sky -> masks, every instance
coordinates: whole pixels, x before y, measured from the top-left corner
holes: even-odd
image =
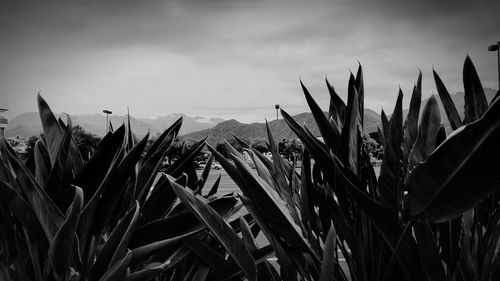
[[[451,92],[463,91],[462,70],[465,57],[469,55],[473,61],[484,86],[498,89],[497,55],[486,50],[488,46],[500,40],[500,1],[445,1],[348,0],[336,1],[235,0],[131,1],[127,0],[57,1],[2,0],[0,6],[0,108],[10,108],[10,116],[29,111],[36,111],[36,95],[39,91],[55,111],[73,114],[93,114],[108,109],[119,115],[125,114],[128,106],[134,117],[149,118],[180,112],[192,116],[217,117],[249,123],[275,118],[275,103],[293,115],[308,110],[299,82],[300,78],[322,108],[328,110],[329,97],[324,78],[329,80],[344,100],[350,71],[355,73],[359,62],[364,70],[365,106],[379,112],[382,108],[391,113],[400,87],[403,91],[405,104],[409,103],[411,91],[421,69],[423,76],[423,97],[436,93],[431,70],[435,68]]]

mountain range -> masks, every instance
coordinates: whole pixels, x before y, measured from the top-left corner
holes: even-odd
[[[151,136],[155,136],[171,125],[174,121],[183,115],[183,122],[180,133],[182,139],[200,140],[206,137],[209,143],[213,144],[224,139],[229,139],[236,135],[246,140],[265,139],[267,135],[264,123],[257,123],[245,124],[234,119],[226,120],[219,118],[192,117],[178,113],[175,113],[153,119],[130,117],[132,130],[139,137],[143,136],[149,131]],[[42,130],[38,112],[26,112],[8,121],[9,125],[5,132],[6,137],[13,137],[17,136],[25,138],[35,135],[39,135]],[[93,114],[91,115],[71,115],[74,124],[78,124],[86,130],[99,136],[105,135],[105,116],[101,114]],[[291,138],[295,137],[294,133],[289,129],[283,119],[268,122],[276,140]],[[364,132],[369,133],[377,131],[377,126],[380,122],[380,114],[370,109],[364,109]],[[314,119],[311,113],[302,113],[292,117],[300,124],[304,124],[310,129],[312,133],[319,136],[319,131],[315,124]],[[464,92],[458,92],[451,96],[461,117],[464,117]],[[127,116],[110,115],[110,120],[115,128],[127,121]],[[439,98],[437,98],[440,109],[442,123],[449,129],[449,123]],[[492,100],[497,91],[490,88],[484,88],[488,103]],[[422,100],[421,112],[428,99]],[[407,115],[408,109],[404,109],[403,116]],[[392,112],[385,112],[389,115]]]
[[[183,115],[183,125],[180,131],[180,135],[209,128],[211,128],[225,119],[217,118],[192,117],[178,113],[174,113],[164,116],[158,117],[155,119],[139,118],[130,117],[131,126],[134,133],[139,137],[144,136],[149,130],[150,136],[154,136],[162,132],[170,126],[179,118]],[[5,137],[18,137],[27,138],[34,135],[39,135],[42,130],[39,114],[36,112],[27,112],[17,116],[10,120],[7,128],[5,132]],[[101,114],[86,114],[82,115],[70,115],[73,123],[80,126],[87,131],[99,136],[103,136],[106,130],[106,117]],[[112,125],[115,129],[122,124],[127,122],[127,115],[118,116],[117,114],[109,116]],[[60,115],[57,116],[65,120],[66,116]]]
[[[218,124],[212,128],[187,134],[182,137],[186,139],[199,140],[207,137],[208,143],[213,144],[226,139],[231,139],[235,135],[245,140],[250,141],[258,139],[267,139],[265,123],[261,123],[243,124],[233,119]],[[276,120],[268,122],[271,129],[275,140],[287,139],[296,137],[284,120]],[[367,133],[377,132],[377,126],[381,126],[381,119],[380,114],[370,109],[365,108],[364,113],[364,132]],[[313,117],[311,113],[301,113],[292,117],[300,124],[305,125],[315,136],[320,136],[320,134]],[[456,106],[458,112],[462,119],[464,115],[464,92],[458,92],[451,97]],[[443,107],[438,96],[437,98],[441,115],[441,120],[448,132],[451,131],[447,117]],[[484,89],[488,104],[492,99],[497,91],[489,87]],[[429,99],[429,98],[427,98],[421,101],[420,113]],[[405,109],[402,115],[406,117],[409,109]],[[390,118],[390,112],[386,112]]]
[[[233,119],[218,124],[212,128],[190,133],[182,136],[183,139],[198,140],[208,137],[207,138],[208,143],[214,144],[223,140],[224,139],[231,139],[235,135],[245,140],[249,141],[263,139],[267,139],[267,135],[265,123],[255,123],[247,124],[241,123]],[[291,130],[283,119],[268,121],[268,123],[275,139],[276,140],[296,138],[295,134]],[[380,121],[380,115],[371,109],[364,109],[364,130],[367,132],[372,132],[377,130],[377,125]],[[310,129],[313,134],[319,136],[319,131],[313,118],[312,114],[307,112],[292,116],[299,124],[304,125]]]

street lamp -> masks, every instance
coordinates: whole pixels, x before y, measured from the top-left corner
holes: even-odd
[[[279,104],[277,104],[275,105],[276,113],[276,120],[278,120],[278,111],[280,107],[279,108]]]
[[[498,72],[499,88],[500,90],[500,49],[500,41],[497,42],[497,43],[488,47],[488,51],[492,51],[492,52],[496,51],[497,52],[497,56],[498,62],[497,61],[498,67]]]
[[[106,133],[110,132],[109,131],[109,127],[108,116],[109,115],[113,113],[109,110],[103,110],[103,113],[107,114],[106,115]]]

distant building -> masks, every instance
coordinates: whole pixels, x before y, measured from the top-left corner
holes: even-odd
[[[6,126],[7,128],[8,123],[8,119],[4,116],[3,115],[4,111],[5,112],[9,110],[5,109],[0,108],[0,138],[2,138],[4,137],[4,133]]]

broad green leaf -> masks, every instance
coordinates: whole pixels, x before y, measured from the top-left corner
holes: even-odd
[[[132,281],[147,280],[160,274],[164,271],[173,266],[185,258],[191,252],[186,246],[181,246],[173,253],[162,263],[154,264],[150,264],[142,269],[129,274],[127,276],[125,279],[127,281]]]
[[[154,242],[132,249],[133,257],[133,262],[141,261],[148,257],[152,255],[160,252],[164,252],[167,247],[182,245],[181,243],[184,238],[198,233],[205,228],[203,227],[183,234],[182,235],[162,240],[156,240]]]
[[[167,134],[162,134],[151,147],[144,158],[146,160],[141,163],[139,168],[139,172],[136,185],[136,193],[135,198],[139,199],[139,204],[143,204],[149,190],[150,185],[152,184],[163,161],[180,128],[182,119],[181,118],[165,131]]]
[[[193,161],[199,154],[206,145],[206,138],[194,144],[192,148],[182,154],[182,156],[167,169],[166,173],[170,175],[175,178],[180,176],[184,172],[188,173],[188,186],[193,189],[197,188],[194,186],[198,180],[197,179],[197,175],[194,169]],[[187,149],[186,146],[183,150]]]
[[[328,119],[333,121],[335,125],[338,132],[340,132],[343,126],[343,122],[345,114],[346,106],[342,99],[339,97],[334,88],[329,81],[325,77],[325,81],[330,95],[330,102]]]
[[[44,137],[46,142],[52,165],[55,161],[56,157],[59,147],[64,135],[64,131],[61,127],[58,121],[52,112],[50,108],[44,99],[38,93],[37,98],[39,113],[44,133]],[[73,164],[74,172],[76,173],[80,171],[83,166],[83,160],[79,151],[73,140],[71,142],[69,149],[70,159]]]
[[[127,109],[127,146],[127,151],[130,151],[135,144],[134,143],[133,133],[132,131],[130,119],[130,114],[128,106]]]
[[[128,178],[133,172],[136,164],[139,159],[140,158],[146,144],[149,134],[146,134],[144,138],[131,149],[117,167],[110,172],[94,196],[95,197],[101,195],[96,206],[96,215],[94,219],[93,229],[93,233],[96,234],[100,233],[105,227],[119,199],[121,194],[125,191],[124,188]]]
[[[496,145],[500,142],[500,102],[495,101],[481,119],[467,125],[460,130],[456,131],[431,154],[426,161],[412,171],[406,182],[408,193],[408,204],[412,215],[418,219],[433,222],[443,222],[458,216],[478,203],[494,190],[499,182],[496,172],[500,167],[500,162],[496,161],[500,153],[500,146]]]
[[[201,177],[199,181],[199,185],[200,193],[203,188],[211,170],[214,157],[213,155],[210,155],[209,159],[208,159],[201,175]]]
[[[136,206],[127,213],[117,225],[104,245],[96,259],[95,263],[90,274],[89,280],[98,280],[107,269],[113,265],[126,254],[126,248],[139,214],[139,206],[137,203]]]
[[[402,247],[407,239],[408,236],[411,236],[412,224],[413,222],[408,223],[405,228],[397,242],[397,243],[392,251],[391,257],[390,258],[386,264],[383,276],[382,281],[391,280],[392,280],[392,278],[394,274],[393,268],[394,264],[398,257],[403,248]],[[410,279],[411,277],[415,277],[417,276],[412,276],[407,273],[409,272],[403,272],[407,279]],[[415,264],[413,264],[413,267],[415,267]],[[415,280],[419,280],[421,279],[417,279]]]
[[[358,68],[355,79],[355,88],[358,94],[358,110],[360,118],[358,120],[360,125],[360,129],[363,130],[364,114],[364,91],[363,72],[362,67],[358,60]]]
[[[130,195],[135,199],[136,199],[142,204],[146,198],[147,194],[150,190],[151,186],[155,179],[161,166],[164,159],[164,154],[160,152],[153,155],[141,163],[137,163],[139,164],[137,176],[135,183],[135,188],[134,193]]]
[[[134,248],[157,241],[180,236],[186,233],[200,230],[204,228],[204,227],[192,213],[186,210],[184,210],[177,213],[169,215],[168,217],[164,218],[142,225],[135,230],[130,241],[130,246]],[[222,197],[207,203],[222,217],[227,217],[235,207],[237,203],[237,199],[233,197]]]
[[[220,163],[223,168],[240,189],[241,189],[244,193],[247,188],[244,178],[242,174],[235,166],[235,165],[230,162],[225,158],[214,148],[209,145],[207,145],[208,148],[217,161]]]
[[[281,109],[281,114],[285,121],[292,130],[300,139],[307,148],[311,154],[315,161],[322,163],[320,167],[332,167],[333,163],[327,151],[324,146],[322,146],[318,143],[319,141],[315,138],[311,138],[303,128],[285,111]],[[327,175],[330,171],[327,171]]]
[[[249,149],[250,147],[247,142],[240,138],[236,135],[233,134],[234,139],[238,142],[241,147],[245,149]]]
[[[240,239],[221,217],[210,207],[189,191],[173,182],[171,182],[174,191],[187,208],[201,220],[206,225],[222,244],[240,267],[250,281],[256,280],[256,266],[252,256],[245,247],[243,243]]]
[[[421,103],[421,90],[422,74],[423,73],[419,72],[417,83],[414,87],[413,92],[411,98],[409,110],[404,124],[403,143],[403,163],[406,164],[411,150],[416,140],[418,132],[418,127],[419,115]]]
[[[460,247],[460,241],[462,233],[462,219],[460,216],[451,220],[437,225],[437,229],[439,230],[439,240],[441,247],[441,258],[447,265],[448,271],[455,272],[457,269],[457,264],[460,257],[462,255]]]
[[[192,265],[190,270],[186,276],[185,275],[184,281],[205,281],[211,269],[210,267],[209,267],[204,263],[199,260],[196,260],[193,265]]]
[[[107,138],[101,141],[96,151],[89,160],[77,176],[75,180],[74,184],[82,188],[84,192],[85,205],[87,204],[94,195],[98,188],[102,183],[115,161],[119,161],[118,156],[124,152],[125,136],[125,126],[121,125],[114,133],[108,133]]]
[[[340,139],[339,131],[333,129],[324,113],[315,101],[307,89],[301,81],[300,82],[301,86],[305,97],[313,116],[321,134],[324,139],[325,143],[329,146],[332,151],[337,151],[338,144]]]
[[[260,212],[264,217],[265,221],[271,228],[277,237],[281,237],[290,246],[309,253],[319,260],[317,253],[314,252],[305,238],[300,226],[295,223],[290,213],[283,200],[275,190],[270,187],[267,183],[258,177],[252,172],[250,167],[242,160],[237,157],[233,157],[234,161],[239,170],[241,171],[246,181],[248,187],[247,190],[243,190],[245,195],[253,201]]]
[[[418,260],[415,251],[415,244],[413,239],[410,239],[407,235],[401,242],[400,239],[403,233],[403,229],[396,213],[384,207],[376,202],[365,193],[360,186],[356,185],[360,183],[353,182],[346,176],[345,171],[347,169],[340,166],[340,162],[336,161],[337,171],[339,183],[345,186],[350,193],[357,204],[370,220],[393,252],[399,247],[398,255],[396,257],[399,261],[402,267],[413,280],[418,280],[420,274],[417,270]]]
[[[48,241],[51,241],[64,221],[64,217],[60,211],[51,199],[39,185],[23,163],[22,161],[7,143],[5,139],[0,139],[0,154],[3,160],[8,162],[21,188],[23,193],[36,215],[43,229]]]
[[[163,217],[173,205],[177,197],[171,188],[166,175],[162,173],[159,179],[156,183],[150,195],[146,200],[142,209],[142,214],[140,220],[140,224],[144,224],[144,223],[159,219]]]
[[[436,98],[431,96],[423,109],[422,116],[418,129],[418,135],[408,158],[409,166],[408,171],[410,172],[416,166],[425,161],[430,153],[434,150],[437,145],[436,140],[437,142],[438,133],[441,127],[441,121],[439,109]]]
[[[498,268],[495,267],[498,266],[498,250],[500,246],[500,224],[497,222],[490,227],[492,228],[491,232],[491,236],[485,242],[485,251],[484,258],[480,274],[481,274],[481,281],[494,280],[494,276],[498,274]],[[495,264],[495,259],[497,260]]]
[[[337,251],[336,243],[337,235],[334,228],[333,224],[332,224],[329,231],[326,239],[323,253],[323,257],[321,267],[321,272],[320,276],[319,281],[332,281],[337,280],[335,277],[335,272],[338,266],[338,261],[335,256]]]
[[[419,222],[414,224],[414,231],[418,249],[423,271],[429,281],[438,281],[445,280],[445,274],[442,262],[439,254],[439,250],[437,242],[428,223],[423,223]]]
[[[452,130],[455,130],[462,126],[462,121],[459,115],[455,105],[450,95],[441,79],[434,69],[433,71],[434,79],[439,96],[442,103],[450,124]]]
[[[130,210],[131,214],[133,210],[133,215],[126,229],[122,234],[121,239],[115,250],[109,265],[112,265],[125,256],[126,254],[129,242],[132,235],[132,231],[135,229],[135,225],[138,219],[140,209],[139,206],[138,202],[136,200],[136,204],[134,209]]]
[[[126,276],[127,270],[128,267],[132,260],[133,255],[132,251],[129,250],[123,258],[117,262],[101,277],[100,281],[114,281],[121,280]]]
[[[314,207],[310,193],[311,185],[312,185],[310,172],[311,170],[311,162],[308,150],[304,149],[302,156],[301,174],[301,178],[300,197],[299,204],[301,219],[303,223],[305,229],[310,232],[314,224],[312,217],[314,213]]]
[[[490,102],[490,105],[494,103],[499,97],[500,99],[500,91],[499,89],[493,98]]]
[[[64,134],[61,140],[60,145],[49,176],[48,180],[44,189],[54,202],[58,206],[60,210],[65,210],[67,205],[65,207],[63,201],[64,196],[68,190],[70,182],[73,182],[73,173],[71,168],[72,164],[69,160],[69,152],[70,142],[72,138],[71,135],[71,127],[67,126],[64,130]]]
[[[219,268],[213,272],[210,276],[210,280],[227,280],[241,273],[241,269],[238,265],[233,259],[229,259],[225,267]],[[257,251],[252,253],[253,260],[255,260],[255,263],[258,265],[267,261],[270,257],[274,256],[275,252],[271,245],[268,245],[258,249]]]
[[[340,160],[356,174],[358,174],[359,162],[359,153],[361,142],[361,136],[359,104],[359,95],[357,89],[349,89],[350,92],[346,112],[345,120],[341,135],[340,143],[338,147],[337,154]]]
[[[285,202],[294,222],[300,225],[300,219],[298,215],[293,197],[292,190],[288,186],[283,166],[283,159],[279,152],[278,147],[273,137],[273,136],[270,128],[266,120],[266,127],[270,150],[272,154],[273,159],[272,163],[273,163],[272,169],[269,170],[274,180],[279,195]]]
[[[476,247],[478,240],[476,229],[477,226],[474,221],[474,209],[470,209],[462,215],[462,228],[460,242],[460,246],[462,250],[460,259],[460,268],[463,273],[465,280],[469,280],[478,279],[479,273],[478,257]]]
[[[49,155],[46,146],[42,140],[38,140],[35,145],[34,155],[35,161],[35,177],[36,181],[41,185],[39,186],[45,187],[49,177],[50,173],[51,165]]]
[[[260,178],[261,178],[267,182],[270,187],[273,187],[279,194],[279,190],[275,187],[274,179],[271,174],[270,170],[274,169],[271,161],[254,149],[253,149],[249,151],[253,161],[255,165],[255,168]]]
[[[488,103],[484,91],[477,73],[475,68],[469,56],[467,56],[464,63],[463,72],[464,95],[465,105],[465,111],[464,123],[467,124],[472,122],[480,118],[488,108]]]
[[[69,267],[68,267],[73,248],[74,242],[76,238],[76,230],[81,210],[83,206],[83,192],[79,187],[71,186],[75,189],[73,201],[69,207],[66,214],[65,220],[51,242],[48,251],[48,256],[49,262],[59,280],[64,279]]]
[[[209,246],[208,243],[202,241],[196,237],[192,236],[188,236],[183,239],[183,244],[187,247],[209,266],[214,269],[220,268],[224,266],[226,261],[224,256],[220,254]]]
[[[151,146],[147,153],[145,157],[146,159],[150,157],[159,151],[164,151],[168,148],[171,135],[174,140],[175,140],[176,135],[177,136],[182,124],[182,120],[183,120],[182,116],[177,120],[167,129],[163,132]]]
[[[217,193],[221,179],[221,175],[220,174],[214,183],[212,187],[206,196],[208,199],[211,196],[215,195]]]
[[[22,225],[26,228],[31,235],[36,241],[42,251],[48,249],[49,243],[45,236],[41,225],[34,211],[31,207],[28,202],[25,201],[19,193],[6,182],[2,180],[0,183],[0,202],[2,202],[2,206],[5,206],[7,211],[13,214],[16,219],[20,221]]]
[[[389,121],[387,116],[384,110],[382,108],[381,113],[382,130],[384,134],[384,139],[387,139],[388,134],[389,130]]]
[[[380,169],[380,175],[377,189],[380,193],[382,202],[384,205],[397,212],[399,209],[400,202],[401,174],[401,165],[400,163],[402,155],[401,144],[402,144],[403,132],[402,124],[403,120],[402,113],[402,104],[403,94],[400,89],[394,111],[391,117],[388,133],[386,140],[386,144],[384,148],[384,152],[382,165]]]
[[[253,252],[257,250],[257,246],[256,244],[250,228],[247,222],[244,218],[240,216],[239,221],[240,229],[242,236],[243,242],[244,240],[245,245],[250,252]]]

